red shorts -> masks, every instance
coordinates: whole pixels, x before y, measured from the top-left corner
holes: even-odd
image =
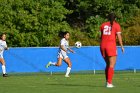
[[[116,46],[114,47],[110,46],[112,47],[102,47],[101,45],[100,50],[103,57],[110,56],[117,56],[117,50]]]

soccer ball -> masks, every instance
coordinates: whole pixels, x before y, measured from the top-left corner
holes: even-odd
[[[77,48],[81,48],[82,45],[80,41],[77,41],[75,44],[76,49]]]

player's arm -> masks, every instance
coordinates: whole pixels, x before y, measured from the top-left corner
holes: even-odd
[[[101,37],[102,33],[101,31],[98,33],[99,41],[101,41]]]
[[[6,47],[5,46],[5,50],[8,50],[10,48]]]
[[[101,24],[100,29],[99,34],[98,32],[99,41],[101,41],[102,30],[102,26]]]
[[[7,45],[5,41],[5,47],[4,48],[5,50],[9,50],[8,46]]]
[[[74,51],[70,48],[69,47],[67,48],[70,52],[74,53]]]
[[[118,40],[122,50],[123,53],[124,51],[124,49],[122,39],[121,32],[118,32],[117,34]]]
[[[60,47],[63,51],[67,52],[68,51],[64,49],[64,45],[60,45]]]

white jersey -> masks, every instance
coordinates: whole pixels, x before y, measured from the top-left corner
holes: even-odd
[[[64,37],[62,40],[61,38],[60,45],[60,46],[63,45],[63,47],[66,51],[68,47],[69,49],[69,43]],[[58,58],[61,57],[63,59],[67,58],[68,57],[66,52],[60,48],[59,47]]]
[[[66,51],[69,46],[69,42],[64,38],[62,40],[61,38],[60,45],[63,45],[64,48]],[[61,49],[60,47],[60,51],[64,51]]]
[[[4,54],[3,53],[5,49],[6,47],[7,49],[7,46],[6,41],[0,40],[0,54]]]

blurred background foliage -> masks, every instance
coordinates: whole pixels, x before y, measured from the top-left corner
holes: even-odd
[[[0,31],[1,33],[6,32],[7,34],[7,40],[8,46],[13,47],[35,47],[54,46],[58,46],[60,41],[60,37],[58,37],[58,33],[61,31],[69,31],[71,35],[70,41],[70,45],[75,45],[73,44],[77,41],[81,41],[84,46],[88,46],[89,45],[93,46],[95,45],[99,45],[99,33],[100,35],[99,29],[100,25],[104,22],[107,21],[106,18],[107,14],[111,12],[115,12],[117,16],[117,20],[120,24],[121,25],[124,44],[125,45],[140,45],[140,0],[0,0]]]

